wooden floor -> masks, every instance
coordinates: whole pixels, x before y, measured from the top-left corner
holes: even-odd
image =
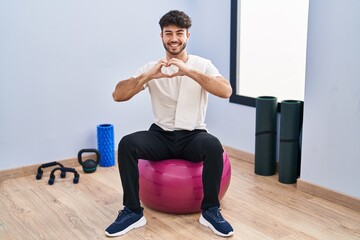
[[[55,184],[51,186],[47,184],[49,173],[45,171],[41,180],[35,180],[35,175],[7,180],[0,182],[0,239],[28,239],[32,240],[37,239],[71,240],[76,239],[105,239],[104,230],[115,218],[122,202],[122,194],[117,167],[99,168],[94,174],[85,174],[79,169],[81,174],[79,184],[72,184],[73,175],[69,175],[64,179],[56,178]],[[288,240],[322,239],[331,240],[360,239],[360,212],[330,202],[298,191],[294,185],[287,185],[279,183],[276,176],[266,177],[253,175],[253,165],[247,162],[231,158],[232,170],[232,177],[230,186],[225,196],[221,202],[223,216],[231,223],[235,230],[235,235],[229,239],[275,239]],[[181,215],[173,215],[156,212],[145,207],[145,215],[148,221],[145,227],[133,230],[126,235],[117,239],[162,239],[166,240],[179,239],[184,240],[188,239],[205,240],[222,238],[215,235],[208,229],[198,223],[199,214]]]

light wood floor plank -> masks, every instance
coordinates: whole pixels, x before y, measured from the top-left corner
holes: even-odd
[[[107,239],[104,234],[104,230],[116,217],[118,210],[122,208],[122,193],[117,166],[108,168],[100,168],[94,173],[85,175],[79,167],[80,179],[79,184],[73,184],[73,175],[69,173],[64,180],[57,175],[53,186],[48,185],[49,172],[45,172],[41,180],[36,180],[34,175],[0,181],[0,240],[47,239],[85,239]],[[253,163],[231,158],[232,172],[231,183],[227,192],[221,203],[222,212],[224,216],[234,226],[235,234],[231,239],[267,240],[274,239],[286,240],[341,239],[360,239],[360,212],[308,194],[297,190],[295,185],[279,184],[277,175],[268,177],[259,176],[255,175]],[[193,240],[224,239],[213,234],[210,229],[201,226],[198,222],[199,214],[174,215],[157,212],[145,207],[145,213],[148,223],[145,227],[133,230],[126,235],[117,239],[166,240]]]

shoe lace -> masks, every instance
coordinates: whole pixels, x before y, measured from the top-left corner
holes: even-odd
[[[116,221],[119,222],[120,222],[130,217],[130,215],[132,212],[132,211],[126,208],[123,209],[118,211],[118,215]]]
[[[212,216],[213,216],[215,220],[220,222],[225,221],[221,214],[221,209],[217,207],[212,207],[214,208],[209,208],[208,210]]]

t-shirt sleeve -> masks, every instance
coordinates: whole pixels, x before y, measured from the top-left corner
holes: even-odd
[[[144,73],[150,70],[156,63],[157,62],[150,62],[146,64],[139,68],[135,73],[135,75],[133,75],[133,78],[137,78],[138,77]],[[148,83],[147,83],[143,85],[144,90],[147,86],[148,88]]]
[[[212,76],[222,76],[219,71],[211,61],[208,61],[206,69],[206,72],[205,73]]]

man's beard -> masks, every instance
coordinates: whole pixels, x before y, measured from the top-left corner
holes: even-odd
[[[163,45],[166,51],[172,55],[175,56],[179,55],[186,47],[186,43],[184,43],[181,47],[179,51],[172,51],[169,46],[165,43],[163,41]]]

